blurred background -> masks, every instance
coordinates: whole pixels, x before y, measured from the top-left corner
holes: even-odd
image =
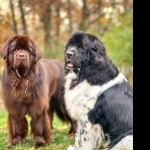
[[[94,35],[99,37],[104,43],[107,50],[108,55],[115,65],[119,67],[120,71],[125,74],[126,77],[133,86],[133,0],[0,0],[0,48],[2,47],[8,38],[16,34],[23,34],[28,35],[33,38],[37,41],[38,45],[43,53],[45,58],[55,58],[63,62],[64,60],[64,48],[66,43],[71,33],[78,30],[87,32]],[[2,73],[4,62],[0,57],[0,78]]]

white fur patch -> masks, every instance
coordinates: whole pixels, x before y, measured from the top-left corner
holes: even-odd
[[[69,150],[74,150],[76,149],[72,146],[70,146],[66,149]]]
[[[73,73],[69,73],[65,78],[66,78],[65,91],[65,100],[67,109],[72,118],[73,118],[76,120],[82,120],[81,118],[88,114],[89,110],[93,109],[94,106],[97,100],[98,96],[109,88],[115,85],[124,82],[122,81],[126,81],[125,77],[120,73],[116,78],[101,86],[99,85],[91,85],[85,80],[76,86],[72,89],[70,89],[70,85],[72,81],[72,80],[76,78],[76,74],[72,72]]]
[[[118,144],[111,149],[112,150],[133,150],[133,136],[131,135],[129,135],[127,136],[121,140]]]
[[[119,84],[127,80],[120,72],[116,78],[100,86],[101,85],[91,85],[85,80],[76,86],[72,89],[70,89],[70,85],[73,79],[76,79],[76,74],[72,72],[68,74],[65,78],[66,78],[65,91],[65,98],[66,108],[69,113],[74,120],[77,120],[78,124],[78,125],[75,142],[75,146],[67,150],[97,150],[100,148],[102,140],[104,139],[104,134],[100,126],[96,124],[92,125],[90,121],[88,119],[88,112],[92,109],[93,109],[98,97],[99,96],[105,91],[109,88],[117,84]]]

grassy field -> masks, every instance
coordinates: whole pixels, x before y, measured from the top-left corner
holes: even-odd
[[[52,131],[52,136],[50,145],[46,147],[39,148],[38,150],[66,150],[68,146],[73,144],[74,142],[74,137],[68,137],[67,132],[68,134],[69,129],[69,125],[60,121],[55,114],[53,125],[54,129]],[[7,124],[7,112],[5,110],[1,110],[0,113],[0,149],[3,150],[35,150],[34,146],[34,142],[33,137],[29,134],[25,140],[24,139],[23,143],[16,146],[10,146],[9,142],[8,141]],[[30,122],[30,119],[27,115],[28,122]]]

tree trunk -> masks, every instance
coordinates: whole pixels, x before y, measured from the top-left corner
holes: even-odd
[[[95,29],[97,29],[94,31],[100,31],[101,29],[101,27],[100,20],[102,16],[100,15],[102,15],[101,8],[101,4],[102,6],[101,0],[98,0],[98,11],[97,9],[98,13],[97,11],[98,16],[96,21],[96,25]]]
[[[23,28],[23,32],[26,36],[28,33],[27,32],[27,28],[26,23],[25,16],[23,8],[22,0],[18,0],[19,4],[20,11],[21,15],[21,17]]]
[[[56,25],[56,36],[59,37],[60,31],[60,9],[61,5],[60,0],[59,0],[56,7],[57,20]]]
[[[10,7],[12,15],[13,23],[13,29],[16,35],[17,33],[18,35],[18,30],[16,20],[15,18],[14,7],[12,0],[10,0]]]
[[[83,0],[83,4],[82,13],[82,18],[80,26],[80,30],[86,31],[85,30],[87,29],[88,25],[88,21],[89,13],[87,7],[87,0]]]
[[[46,3],[45,7],[45,11],[43,13],[41,20],[43,22],[44,26],[45,37],[44,38],[44,49],[46,57],[49,56],[50,52],[51,38],[50,30],[51,28],[51,0],[50,0]]]
[[[123,1],[123,5],[125,9],[125,10],[132,9],[133,5],[133,0],[125,0]]]
[[[73,33],[72,32],[72,20],[71,9],[71,5],[70,0],[67,0],[68,6],[68,11],[69,25],[69,34]]]

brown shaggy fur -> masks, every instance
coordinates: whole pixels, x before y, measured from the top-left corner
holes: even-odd
[[[64,73],[63,64],[56,60],[52,60],[42,59],[42,54],[40,50],[39,50],[35,41],[27,36],[19,35],[11,37],[0,51],[0,55],[4,58],[5,62],[5,68],[2,77],[2,97],[6,108],[8,112],[8,127],[10,140],[11,144],[17,144],[21,143],[23,139],[27,136],[28,130],[28,124],[25,115],[31,116],[31,132],[33,133],[35,142],[35,147],[43,146],[47,145],[50,141],[51,133],[51,125],[53,117],[53,112],[56,110],[61,119],[71,122],[71,128],[69,133],[75,132],[76,128],[76,124],[70,119],[65,109],[63,97],[63,91]]]

